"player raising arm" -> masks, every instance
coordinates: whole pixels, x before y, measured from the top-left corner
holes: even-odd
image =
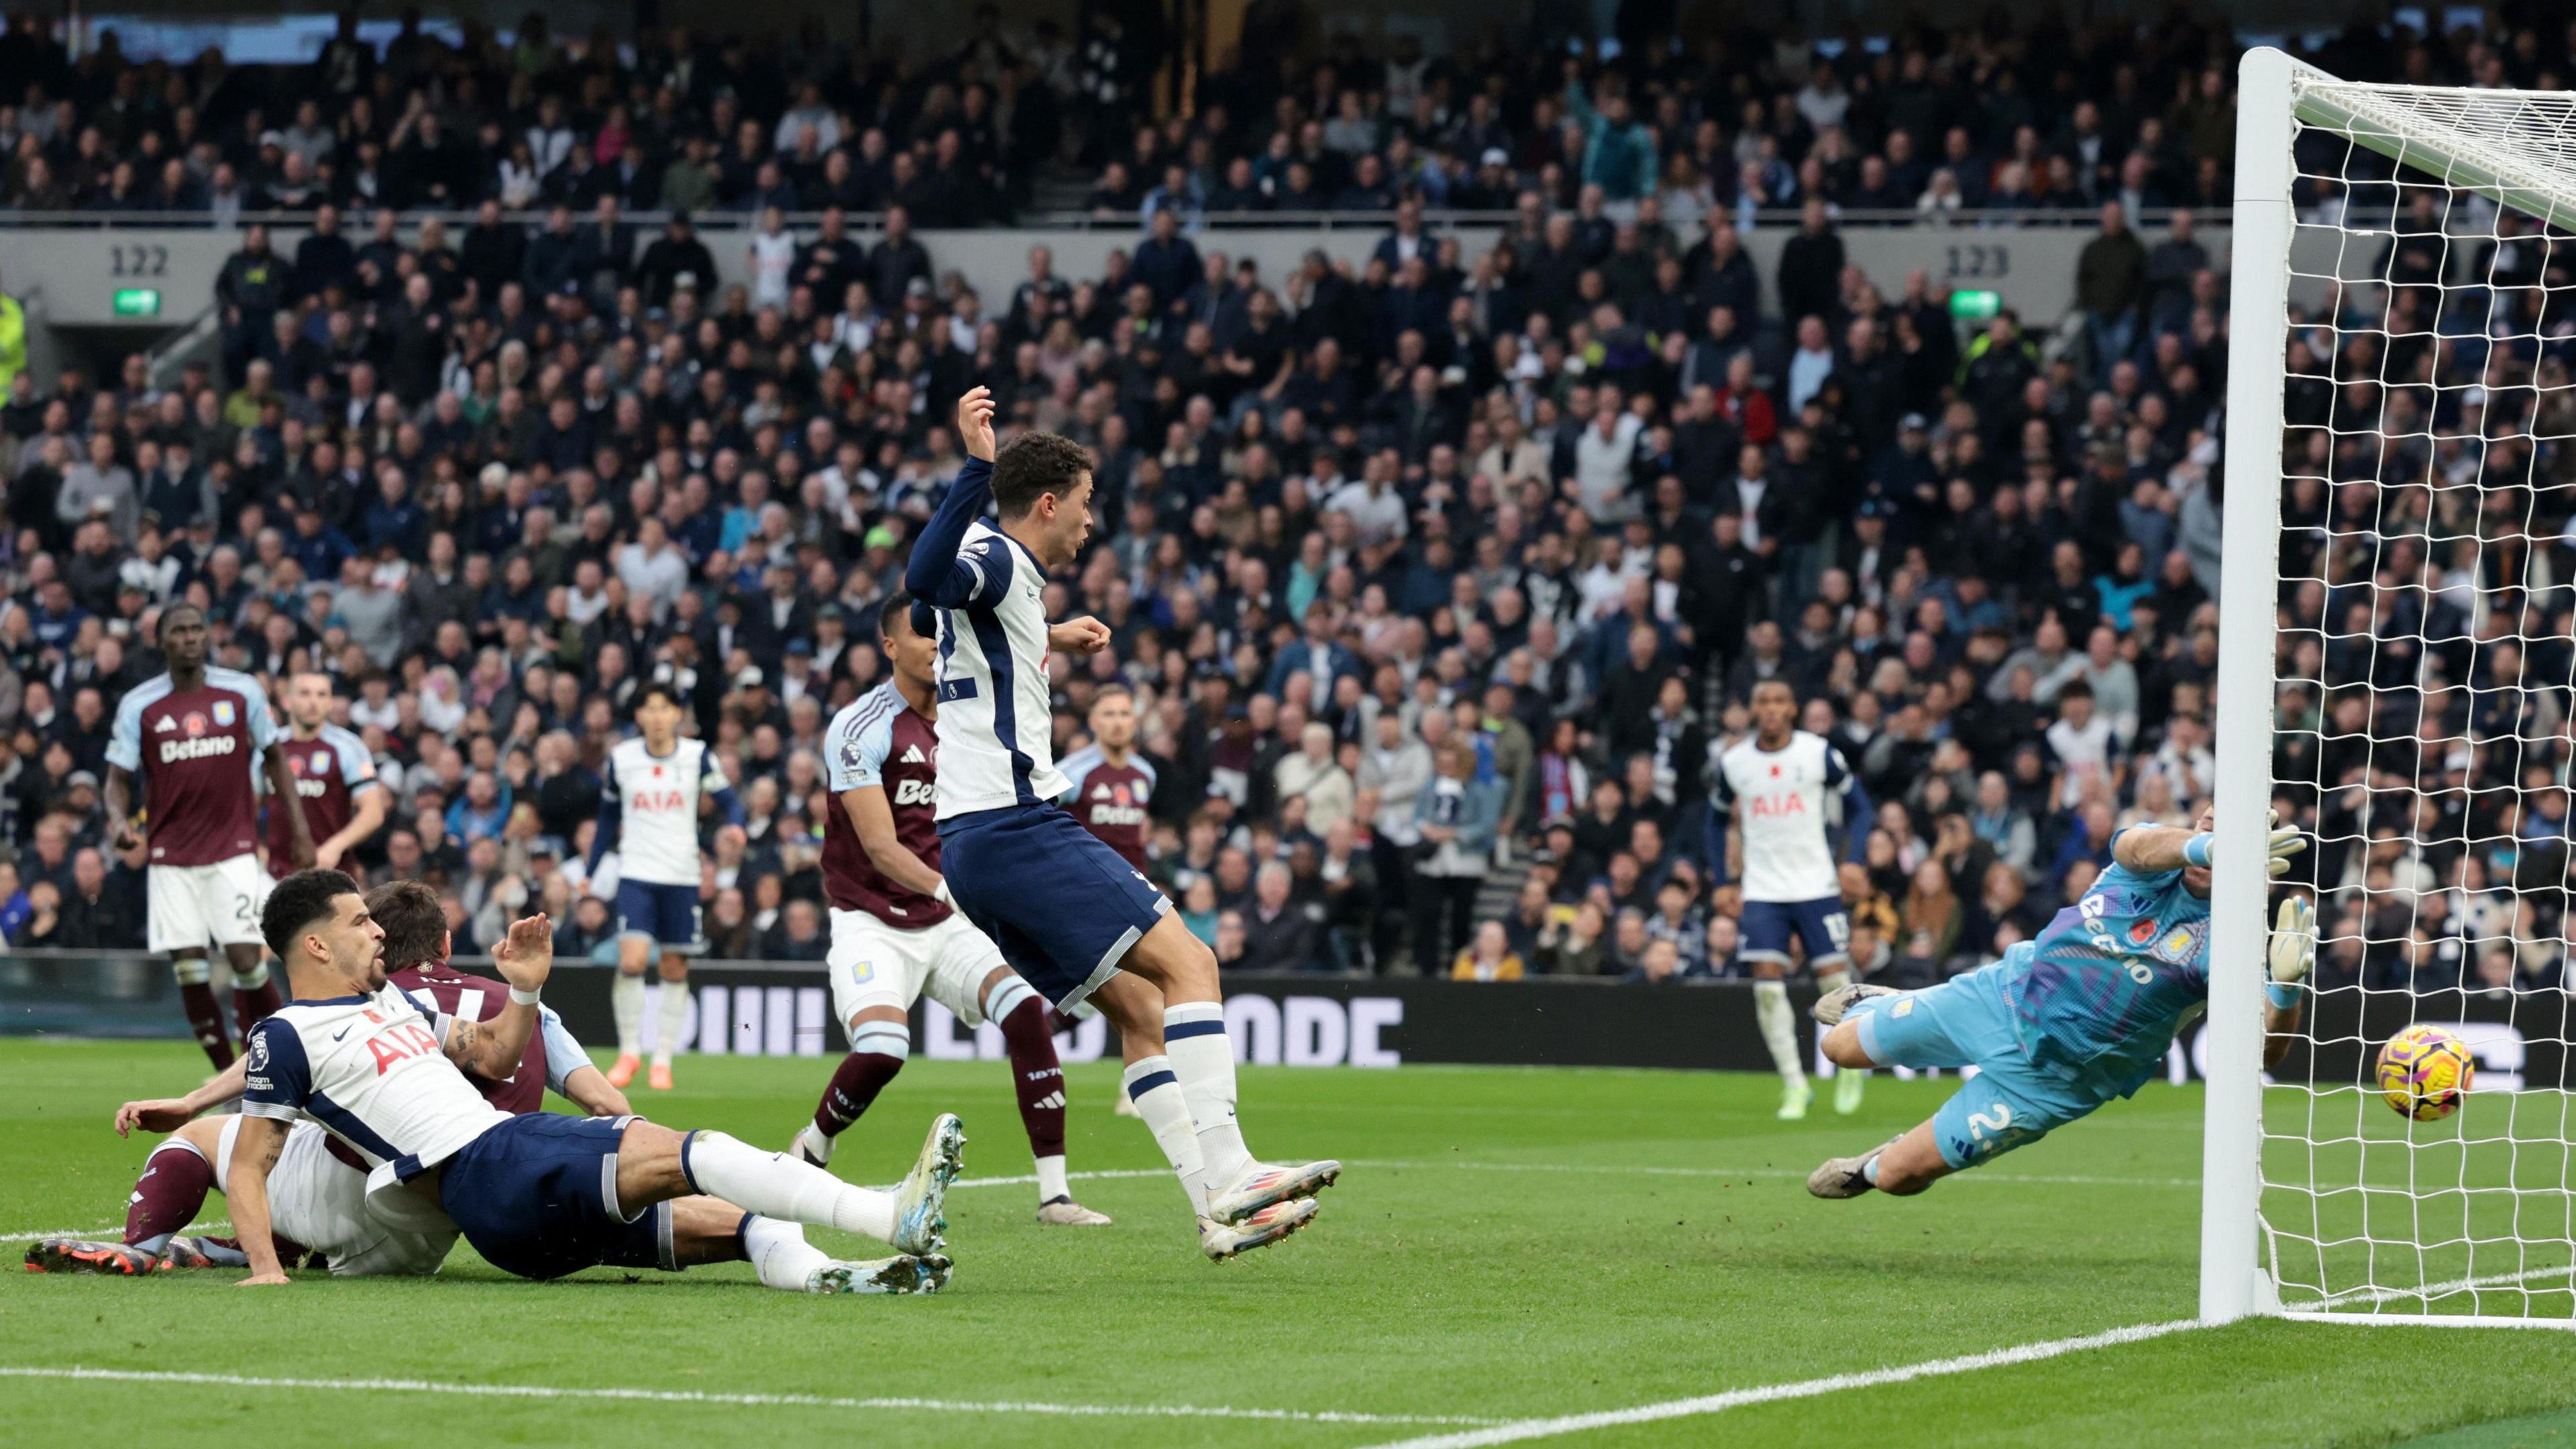
[[[894,677],[840,711],[825,732],[825,750],[836,807],[827,816],[821,870],[831,909],[829,968],[836,1013],[848,1031],[852,1049],[835,1071],[811,1119],[796,1135],[794,1149],[818,1167],[829,1161],[837,1135],[855,1122],[909,1059],[911,1005],[925,992],[970,1026],[995,1023],[1008,1048],[1012,1080],[1035,1162],[1040,1222],[1054,1225],[1105,1226],[1110,1220],[1072,1200],[1066,1170],[1064,1078],[1043,999],[1012,971],[990,939],[956,911],[940,870],[941,848],[934,818],[938,751],[935,642],[915,625],[913,600],[897,590],[879,608],[879,643]]]
[[[157,1270],[246,1266],[247,1260],[236,1239],[180,1234],[197,1216],[209,1191],[226,1179],[244,1115],[198,1115],[241,1096],[246,1061],[239,1059],[226,1072],[183,1098],[127,1102],[114,1119],[120,1136],[138,1129],[172,1134],[154,1148],[128,1200],[122,1243],[51,1239],[32,1244],[24,1260],[31,1271],[140,1275]],[[269,1178],[272,1224],[282,1263],[316,1254],[336,1277],[435,1273],[457,1236],[452,1226],[406,1227],[380,1220],[367,1203],[367,1170],[359,1156],[310,1120],[292,1126]],[[452,944],[439,896],[424,883],[407,881],[380,886],[366,897],[369,910],[386,932],[384,959],[392,985],[464,1020],[491,1021],[510,1007],[508,986],[456,971],[447,962]],[[539,1006],[540,1024],[508,1078],[473,1078],[476,1091],[501,1111],[540,1111],[549,1088],[594,1117],[625,1117],[630,1109],[550,1008]]]
[[[1088,617],[1049,627],[1041,595],[1047,569],[1073,564],[1089,535],[1093,483],[1088,455],[1070,440],[1042,432],[1021,437],[997,453],[989,391],[978,386],[958,403],[957,426],[968,460],[920,535],[905,569],[908,590],[939,608],[938,823],[946,879],[958,907],[997,944],[1019,975],[1065,1011],[1091,998],[1120,1030],[1127,1066],[1124,1083],[1200,1216],[1201,1247],[1214,1260],[1277,1241],[1314,1216],[1314,1193],[1336,1180],[1341,1164],[1328,1160],[1275,1167],[1253,1158],[1238,1124],[1235,1062],[1224,1024],[1215,958],[1143,876],[1054,803],[1069,786],[1053,761],[1047,661],[1052,649],[1093,655],[1109,643],[1108,627]],[[999,528],[980,521],[989,502],[998,510]]]
[[[270,881],[255,855],[259,834],[258,778],[262,769],[284,820],[287,856],[298,869],[314,864],[315,848],[263,688],[250,675],[208,666],[209,632],[205,614],[194,605],[178,602],[160,614],[156,633],[168,670],[130,690],[119,703],[106,752],[105,806],[118,852],[134,849],[133,778],[141,773],[146,789],[148,947],[170,956],[191,1030],[218,1071],[233,1060],[222,1011],[214,997],[206,954],[209,945],[223,949],[234,976],[234,1010],[242,1037],[280,1002],[262,958],[259,912]]]
[[[1952,1172],[1980,1165],[2137,1090],[2158,1071],[2180,1025],[2208,1002],[2212,814],[2205,808],[2195,829],[2136,825],[2114,837],[2114,862],[2079,902],[2060,912],[2035,939],[2014,944],[2000,960],[1926,990],[1906,992],[1855,984],[1819,1000],[1813,1015],[1829,1028],[1822,1049],[1838,1066],[1979,1067],[1932,1118],[1871,1153],[1828,1160],[1811,1174],[1807,1188],[1817,1197],[1846,1198],[1877,1190],[1909,1196]],[[2303,897],[2284,900],[2269,946],[2266,1065],[2279,1061],[2297,1028],[2316,945],[2312,909]],[[2280,827],[2275,813],[2264,868],[2277,878],[2306,843],[2296,830]]]
[[[601,1264],[672,1269],[695,1263],[747,1257],[766,1286],[813,1292],[926,1292],[944,1285],[950,1261],[940,1253],[945,1188],[956,1174],[964,1135],[954,1115],[938,1116],[910,1176],[891,1194],[855,1187],[789,1156],[762,1152],[717,1131],[681,1133],[630,1116],[611,1119],[504,1113],[476,1093],[466,1074],[506,1074],[536,1028],[538,996],[551,970],[550,926],[542,915],[517,921],[493,958],[509,989],[509,1003],[487,1024],[437,1012],[384,980],[383,931],[346,875],[317,869],[280,881],[263,914],[264,931],[288,969],[296,999],[256,1027],[248,1050],[242,1127],[225,1183],[252,1284],[283,1282],[264,1188],[291,1120],[310,1116],[369,1163],[369,1207],[387,1220],[453,1225],[488,1262],[516,1275],[544,1280]],[[873,1263],[836,1263],[806,1244],[796,1222],[827,1225],[892,1242],[901,1256]]]

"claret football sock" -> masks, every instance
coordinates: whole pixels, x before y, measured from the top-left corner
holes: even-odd
[[[836,1137],[866,1112],[883,1088],[903,1069],[909,1054],[909,1027],[890,1022],[862,1021],[852,1035],[852,1049],[836,1069],[814,1113],[813,1126],[826,1138]]]
[[[1064,1076],[1052,1036],[1047,1005],[1034,991],[1012,978],[988,1007],[1006,1042],[1019,1109],[1041,1180],[1041,1203],[1066,1193],[1063,1181],[1066,1109]],[[1046,1187],[1049,1163],[1053,1164],[1055,1184],[1052,1194]]]
[[[178,983],[184,1012],[194,1035],[215,1069],[220,1072],[232,1064],[234,1055],[227,1033],[224,1014],[210,983],[210,967],[203,958],[191,957],[173,960],[174,975]]]
[[[157,1254],[170,1238],[194,1220],[213,1184],[213,1166],[195,1146],[175,1136],[159,1145],[147,1158],[146,1166],[131,1195],[123,1242]]]

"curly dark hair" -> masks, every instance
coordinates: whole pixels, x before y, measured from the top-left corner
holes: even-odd
[[[1070,439],[1053,433],[1035,432],[1022,435],[1000,449],[995,462],[993,492],[999,514],[1006,519],[1024,516],[1044,494],[1069,495],[1091,473],[1092,465],[1088,451]]]
[[[307,927],[333,913],[333,902],[342,895],[359,895],[359,888],[351,877],[337,870],[307,869],[290,874],[275,885],[262,911],[261,931],[264,941],[281,962],[291,961],[290,949],[296,937]]]

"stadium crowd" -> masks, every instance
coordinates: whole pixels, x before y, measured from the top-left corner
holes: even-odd
[[[1087,4],[1082,33],[1006,23],[984,6],[963,49],[917,61],[831,38],[816,18],[791,40],[656,30],[623,47],[604,32],[564,42],[533,12],[504,38],[480,23],[424,27],[415,11],[380,49],[361,35],[353,12],[310,66],[233,65],[216,49],[191,58],[128,58],[111,27],[74,60],[42,16],[20,15],[0,39],[0,202],[24,212],[200,212],[225,225],[247,213],[388,207],[464,213],[489,200],[510,211],[877,212],[899,206],[925,229],[1007,222],[1030,205],[1042,173],[1087,179],[1094,214],[1386,211],[1408,195],[1435,209],[1555,208],[1691,233],[1710,215],[1825,203],[1839,210],[1988,220],[2049,208],[2223,206],[2233,137],[2232,46],[2221,32],[2178,17],[2147,29],[2066,28],[2054,19],[1810,44],[1745,23],[1671,40],[1674,5],[1622,4],[1619,34],[1571,56],[1571,18],[1541,4],[1532,34],[1489,33],[1455,54],[1431,55],[1410,35],[1375,53],[1348,33],[1327,40],[1299,0],[1259,0],[1246,14],[1237,57],[1196,77],[1189,104],[1154,120],[1170,38],[1159,4]],[[2366,59],[2484,81],[2487,67],[2528,85],[2548,72],[2535,35],[2495,48],[2428,43],[2425,56]]]
[[[744,794],[746,823],[712,827],[705,914],[717,957],[821,960],[822,725],[886,674],[873,623],[914,533],[961,462],[948,411],[965,387],[994,386],[1006,425],[1066,432],[1098,457],[1094,545],[1048,589],[1049,614],[1096,613],[1114,647],[1055,667],[1058,757],[1080,745],[1099,688],[1127,684],[1155,772],[1153,873],[1229,967],[1694,980],[1737,973],[1737,868],[1711,871],[1704,768],[1745,732],[1752,686],[1785,678],[1878,805],[1843,883],[1863,968],[1923,982],[1991,957],[2083,892],[2127,822],[2187,823],[2211,789],[2225,287],[2183,215],[2150,240],[2129,229],[2119,179],[2143,156],[2185,196],[2225,195],[2222,71],[2151,45],[2076,66],[2036,97],[1965,39],[1937,62],[1910,48],[1842,75],[1810,52],[1801,89],[1766,96],[1711,72],[1722,107],[1656,79],[1580,73],[1495,134],[1520,215],[1487,242],[1422,227],[1412,194],[1370,260],[1266,278],[1187,230],[1189,205],[1137,199],[1147,231],[1098,278],[1058,278],[1042,251],[1010,296],[975,297],[907,229],[776,231],[777,268],[727,290],[683,217],[641,250],[560,214],[533,232],[487,203],[463,236],[380,209],[357,238],[329,211],[288,256],[254,226],[219,282],[224,360],[158,387],[138,358],[116,379],[16,377],[0,418],[9,535],[0,564],[0,926],[13,946],[133,947],[142,941],[141,859],[110,850],[100,797],[107,722],[122,692],[156,671],[152,621],[175,598],[210,611],[220,663],[279,681],[296,669],[328,673],[398,804],[346,867],[440,886],[462,939],[485,945],[531,900],[554,912],[567,952],[606,950],[615,927],[582,876],[605,754],[643,681],[673,683]],[[2291,505],[2327,542],[2284,566],[2321,581],[2285,618],[2365,615],[2299,669],[2329,683],[2285,745],[2281,776],[2342,787],[2284,800],[2334,827],[2305,867],[2364,904],[2421,878],[2401,917],[2331,917],[2324,980],[2484,980],[2459,922],[2546,837],[2564,858],[2565,800],[2542,790],[2483,845],[2428,864],[2401,839],[2353,845],[2420,787],[2372,752],[2407,693],[2370,647],[2372,571],[2448,568],[2371,532],[2376,501],[2423,502],[2340,421]],[[2101,207],[2070,326],[1960,325],[1921,274],[1889,296],[1843,259],[1820,150],[1849,122],[1872,168],[1916,115],[1983,118],[1968,144],[2088,158],[2066,186]],[[1362,173],[1485,113],[1399,49],[1367,92],[1316,79],[1277,107]],[[2455,388],[2431,405],[2384,385],[2359,296],[2292,349],[2293,472],[2340,409],[2411,408],[2472,436]],[[1726,204],[1655,214],[1648,177],[1761,173],[1808,206],[1765,291]],[[651,84],[642,65],[584,82],[585,116],[736,116],[753,175],[781,167],[753,110]],[[1717,139],[1630,155],[1627,193],[1594,166],[1639,131]],[[408,106],[393,52],[350,68],[358,92]],[[495,106],[572,64],[549,52],[513,62]],[[2556,981],[2535,920],[2504,973]],[[570,160],[597,171],[602,136],[555,109]],[[1927,112],[1899,103],[1920,62],[1952,89]],[[1177,121],[1185,183],[1225,150]],[[2442,465],[2471,483],[2498,461],[2451,442]],[[2471,694],[2496,666],[2483,654],[2452,669]],[[2111,126],[2099,150],[2045,138]],[[948,131],[896,127],[943,154]]]

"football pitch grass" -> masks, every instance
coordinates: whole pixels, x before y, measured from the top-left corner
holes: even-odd
[[[835,1169],[861,1182],[898,1176],[933,1111],[961,1111],[972,1140],[948,1213],[957,1279],[931,1299],[809,1298],[760,1290],[742,1264],[669,1275],[597,1270],[551,1285],[506,1279],[460,1245],[436,1280],[341,1281],[304,1273],[287,1289],[237,1290],[232,1272],[117,1279],[9,1273],[0,1296],[0,1443],[11,1445],[414,1444],[430,1438],[559,1446],[640,1443],[1369,1446],[1424,1440],[1611,1446],[1739,1444],[2384,1444],[2440,1433],[2450,1447],[2569,1443],[2576,1405],[2576,1332],[2254,1323],[2187,1329],[2196,1301],[2200,1095],[2163,1084],[1919,1199],[1818,1203],[1800,1185],[1816,1160],[1874,1144],[1926,1115],[1956,1083],[1875,1081],[1859,1115],[1775,1123],[1773,1081],[1738,1075],[1530,1069],[1244,1070],[1244,1117],[1256,1149],[1348,1161],[1317,1222],[1290,1243],[1217,1266],[1197,1254],[1181,1199],[1140,1124],[1111,1116],[1114,1066],[1069,1068],[1076,1195],[1118,1221],[1090,1231],[1036,1225],[1028,1159],[1001,1064],[915,1061],[843,1144]],[[0,1041],[0,1235],[69,1229],[112,1239],[148,1140],[119,1141],[105,1125],[119,1099],[182,1090],[203,1073],[192,1045]],[[635,1096],[656,1120],[781,1144],[809,1109],[828,1065],[815,1059],[682,1058],[678,1092]],[[1591,1428],[1532,1422],[1645,1409]],[[860,1241],[818,1232],[826,1249],[858,1253]]]

